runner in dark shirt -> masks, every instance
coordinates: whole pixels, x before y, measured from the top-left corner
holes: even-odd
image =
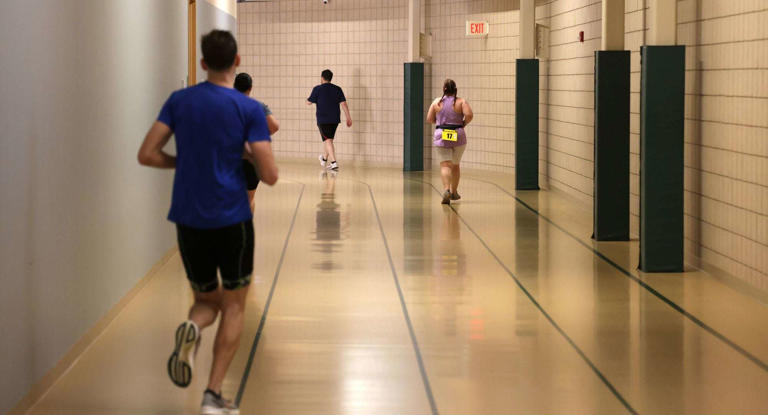
[[[338,124],[341,122],[339,104],[344,111],[346,118],[346,123],[347,127],[352,127],[352,119],[346,101],[345,95],[340,87],[331,83],[333,74],[328,68],[321,73],[321,84],[314,87],[307,101],[307,105],[316,104],[316,113],[317,123],[323,143],[323,152],[319,157],[321,166],[329,168],[333,170],[338,170],[338,166],[335,153],[335,147],[333,142]]]

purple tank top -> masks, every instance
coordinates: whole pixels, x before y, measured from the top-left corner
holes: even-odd
[[[443,98],[441,110],[436,114],[436,125],[463,125],[463,113],[456,113],[454,109],[455,97],[453,96],[447,96]],[[433,145],[441,147],[456,147],[464,145],[467,143],[466,134],[463,127],[456,130],[458,134],[458,141],[446,141],[442,140],[442,129],[436,127],[433,137]]]

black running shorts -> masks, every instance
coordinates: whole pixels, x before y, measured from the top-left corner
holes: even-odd
[[[259,183],[259,179],[256,172],[255,167],[249,160],[243,159],[242,161],[242,165],[244,172],[248,191],[249,190],[255,190]]]
[[[322,137],[322,141],[326,141],[328,139],[334,139],[337,128],[339,124],[318,124],[319,129]]]
[[[211,229],[203,229],[193,228],[177,224],[177,235],[180,252],[188,278],[193,290],[200,292],[211,292],[218,288],[217,270],[220,271],[223,288],[229,290],[234,290],[250,284],[253,267],[254,243],[254,231],[252,221],[248,221],[221,228]]]

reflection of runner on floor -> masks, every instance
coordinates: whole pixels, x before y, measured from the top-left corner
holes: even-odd
[[[349,222],[348,211],[342,214],[341,204],[337,203],[335,195],[336,177],[337,173],[332,170],[323,170],[321,174],[322,186],[320,201],[316,206],[315,237],[313,244],[314,251],[322,254],[315,257],[313,268],[323,272],[333,272],[341,269],[342,265],[336,262],[334,254],[341,249],[342,240],[347,239],[345,234],[346,226]]]
[[[248,205],[241,160],[244,145],[249,148],[261,180],[272,186],[277,180],[277,171],[270,143],[270,135],[262,106],[233,89],[235,70],[240,60],[235,39],[230,32],[215,30],[201,38],[202,66],[207,72],[207,81],[192,87],[174,92],[165,103],[158,118],[147,134],[138,154],[140,164],[154,167],[176,169],[169,220],[176,223],[179,251],[194,294],[194,303],[189,310],[188,319],[175,330],[175,347],[167,365],[168,374],[176,385],[186,388],[192,381],[195,352],[203,329],[213,324],[220,315],[221,319],[215,338],[213,361],[201,409],[202,414],[238,414],[236,406],[221,396],[223,380],[238,347],[243,325],[244,308],[253,266],[254,238],[252,215]],[[171,156],[162,149],[174,134],[178,156]],[[217,270],[221,276],[220,285]]]
[[[460,220],[457,214],[449,208],[445,207],[443,211],[444,220],[440,230],[440,241],[437,245],[438,253],[435,257],[436,263],[435,275],[464,277],[466,274],[466,255],[460,229]]]
[[[318,240],[327,241],[336,241],[341,239],[341,213],[339,209],[340,205],[335,200],[335,194],[336,172],[329,172],[324,171],[322,177],[324,185],[320,203],[317,205],[318,209],[316,215],[316,234]]]
[[[246,184],[248,192],[249,203],[252,213],[254,209],[253,199],[254,201],[255,191],[259,183],[259,179],[254,166],[245,153],[242,162],[246,180]],[[247,96],[251,95],[253,81],[250,75],[244,72],[238,74],[235,79],[234,85],[235,89]],[[279,129],[279,123],[268,106],[264,103],[257,100],[262,106],[265,114],[270,135],[274,135]],[[248,151],[247,145],[244,151]]]
[[[336,85],[331,83],[333,73],[328,69],[322,71],[321,78],[321,84],[314,87],[309,98],[307,100],[307,105],[316,104],[316,113],[317,123],[323,143],[323,152],[319,157],[321,166],[329,168],[333,170],[338,170],[338,165],[335,152],[334,139],[337,127],[340,122],[340,113],[339,104],[344,111],[346,118],[346,123],[347,127],[352,127],[352,121],[348,106],[342,89]]]

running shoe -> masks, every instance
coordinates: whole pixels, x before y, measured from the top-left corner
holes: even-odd
[[[450,190],[445,190],[445,191],[442,196],[442,199],[441,204],[445,204],[450,205],[450,201],[452,197]]]
[[[456,191],[455,193],[451,193],[451,200],[454,201],[461,199],[461,197]]]
[[[339,169],[339,167],[336,161],[332,161],[334,162],[331,162],[329,167],[331,170],[338,171]]]
[[[321,167],[326,167],[327,159],[323,158],[323,157],[321,154],[318,158],[320,162]]]
[[[240,412],[236,405],[235,405],[230,401],[225,399],[219,394],[207,388],[204,394],[200,414],[203,415],[238,415]]]
[[[167,367],[169,376],[174,384],[185,389],[191,382],[193,373],[195,349],[200,338],[200,333],[199,329],[195,323],[191,321],[186,321],[177,328],[175,336],[175,348],[168,361]]]

